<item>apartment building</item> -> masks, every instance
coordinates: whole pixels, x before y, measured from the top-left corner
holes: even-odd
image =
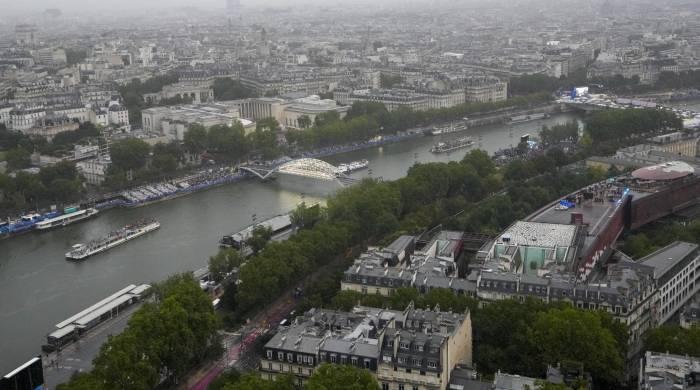
[[[684,242],[675,242],[639,260],[641,264],[653,268],[653,277],[658,293],[655,301],[658,313],[657,323],[665,323],[690,299],[700,290],[700,251],[698,251],[698,245]]]
[[[241,123],[247,132],[253,131],[255,127],[255,123],[246,119],[241,118],[236,104],[229,102],[219,102],[197,105],[185,105],[149,108],[142,110],[142,127],[144,131],[151,133],[159,133],[164,135],[173,140],[184,140],[184,134],[191,124],[199,124],[206,127],[217,125],[230,125],[236,121]]]
[[[470,102],[477,102],[482,103],[503,101],[507,99],[508,83],[494,77],[473,77],[465,80],[464,90],[465,92],[465,101]]]
[[[118,126],[124,126],[129,125],[129,113],[128,109],[124,106],[116,104],[108,107],[108,123]]]
[[[369,370],[376,376],[383,390],[409,389],[413,390],[446,389],[452,369],[459,364],[471,365],[472,355],[471,319],[469,313],[457,313],[415,309],[412,304],[403,311],[387,310],[365,307],[356,307],[350,312],[316,309],[312,309],[299,318],[290,326],[281,330],[265,345],[263,358],[260,365],[260,371],[263,378],[274,380],[279,374],[293,374],[301,386],[312,374],[316,366],[323,363],[346,364]]]
[[[582,281],[566,270],[566,263],[572,261],[582,238],[574,225],[560,225],[573,229],[553,231],[551,226],[536,226],[541,230],[533,230],[522,226],[518,227],[533,240],[518,247],[516,232],[513,227],[504,233],[509,239],[509,246],[497,241],[491,243],[490,255],[515,264],[512,269],[502,269],[493,262],[488,261],[464,278],[457,277],[456,267],[446,252],[458,253],[461,242],[456,236],[446,241],[444,231],[434,243],[408,254],[402,262],[390,263],[383,249],[373,248],[364,253],[345,271],[341,280],[341,290],[389,296],[399,288],[416,288],[422,295],[436,288],[446,288],[459,295],[468,295],[487,301],[511,299],[522,301],[529,297],[548,302],[562,301],[578,308],[607,311],[629,327],[631,343],[638,343],[646,330],[664,323],[698,292],[700,284],[700,252],[696,244],[677,242],[635,261],[618,252],[616,263],[608,265],[607,273],[598,276],[595,281]],[[451,250],[446,243],[454,245]]]

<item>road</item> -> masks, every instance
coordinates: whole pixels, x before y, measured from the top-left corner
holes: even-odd
[[[282,296],[251,320],[250,324],[242,326],[233,334],[227,334],[224,339],[224,343],[226,350],[223,357],[197,373],[186,383],[184,388],[192,390],[206,390],[209,384],[229,366],[238,366],[242,365],[247,366],[246,361],[246,354],[259,338],[277,326],[282,319],[289,315],[298,302],[293,298],[291,291],[295,290],[290,288],[290,291]],[[250,369],[256,367],[244,367]],[[242,338],[238,335],[244,335]]]
[[[46,354],[42,357],[44,365],[44,376],[47,388],[54,388],[59,384],[64,383],[69,381],[71,376],[76,372],[86,372],[92,370],[92,361],[97,355],[104,342],[106,342],[110,335],[115,335],[119,334],[126,328],[128,321],[136,310],[142,305],[136,304],[126,309],[114,319],[97,326],[75,342],[65,347],[59,352],[55,352]]]

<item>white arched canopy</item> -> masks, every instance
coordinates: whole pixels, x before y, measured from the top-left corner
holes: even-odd
[[[277,168],[277,172],[288,174],[315,178],[323,180],[335,180],[337,177],[337,168],[329,163],[321,160],[310,158],[302,158],[284,163]]]

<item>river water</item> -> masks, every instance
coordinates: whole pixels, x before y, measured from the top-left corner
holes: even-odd
[[[209,257],[218,251],[217,241],[223,234],[233,232],[251,223],[254,214],[258,220],[290,210],[302,201],[309,203],[323,201],[327,188],[310,186],[287,186],[284,181],[266,183],[250,180],[209,190],[169,201],[135,209],[116,209],[103,212],[95,219],[54,231],[35,233],[0,241],[0,374],[5,374],[38,353],[47,333],[55,329],[54,325],[127,285],[161,280],[174,273],[197,269],[205,266]],[[436,155],[428,151],[438,137],[425,137],[394,144],[332,156],[324,159],[334,164],[364,159],[370,160],[370,169],[352,174],[357,178],[372,176],[390,180],[402,177],[415,162],[427,162],[460,160],[469,149]],[[161,221],[161,229],[104,253],[78,263],[65,261],[64,255],[73,244],[94,238],[144,217],[152,217]],[[522,134],[536,134],[543,124],[551,125],[578,118],[571,114],[560,114],[547,119],[508,126],[498,125],[477,128],[439,138],[450,139],[471,135],[480,148],[492,153],[501,148],[517,144]]]

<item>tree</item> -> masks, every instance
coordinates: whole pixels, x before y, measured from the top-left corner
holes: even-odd
[[[208,385],[207,390],[222,390],[229,384],[238,382],[241,378],[241,373],[234,368],[230,368],[225,371],[217,377]]]
[[[274,118],[270,117],[257,122],[255,131],[249,135],[250,141],[256,151],[262,154],[263,158],[269,160],[279,156],[280,152],[280,148],[278,146],[278,139],[277,134],[279,130],[279,124]]]
[[[694,326],[689,329],[682,328],[676,325],[666,325],[648,330],[644,338],[644,348],[648,351],[663,353],[669,353],[679,355],[700,356],[700,326]]]
[[[152,162],[152,166],[154,170],[163,174],[170,174],[174,173],[177,169],[178,163],[176,159],[173,155],[169,154],[158,154],[153,156]]]
[[[243,259],[239,251],[229,248],[220,250],[215,256],[210,257],[208,267],[210,273],[214,281],[218,283],[222,282],[228,273],[229,273],[236,267],[241,266]]]
[[[125,171],[141,169],[145,166],[151,149],[150,145],[142,140],[134,138],[127,138],[113,143],[110,148],[110,153],[112,164],[116,167]]]
[[[272,228],[260,225],[254,226],[254,228],[250,236],[246,241],[246,245],[250,247],[254,254],[259,253],[267,244],[271,238],[273,233]]]
[[[151,389],[163,382],[172,385],[188,371],[202,362],[220,355],[222,350],[220,337],[218,333],[219,323],[209,298],[201,289],[190,273],[171,276],[165,281],[154,285],[155,301],[146,303],[133,314],[124,332],[107,340],[93,362],[94,369],[89,375],[95,377],[95,382],[104,384],[105,389]],[[91,377],[77,376],[67,384],[67,389],[79,388],[82,382],[92,381]]]
[[[536,380],[535,383],[535,389],[532,390],[570,390],[572,389],[564,384],[556,384],[543,380]]]
[[[622,376],[624,371],[624,356],[621,356],[618,343],[611,331],[602,325],[601,316],[607,314],[602,312],[584,311],[568,307],[561,309],[552,309],[537,315],[528,335],[540,357],[540,364],[554,364],[565,361],[581,362],[593,377],[596,383],[612,385],[616,384]]]
[[[488,153],[480,149],[475,149],[466,154],[460,163],[471,165],[476,171],[479,176],[483,178],[488,176],[494,173],[496,169],[495,165],[492,160]]]
[[[322,364],[314,370],[314,374],[309,379],[305,387],[306,390],[352,390],[379,389],[379,385],[376,379],[369,371],[352,366],[347,365],[327,364]]]
[[[315,224],[323,218],[322,209],[320,205],[316,204],[309,207],[303,202],[298,205],[291,215],[291,220],[292,224],[301,229],[308,229],[312,228]]]
[[[229,383],[222,390],[296,390],[294,377],[291,375],[281,375],[276,377],[274,381],[271,381],[261,378],[260,374],[256,372],[251,372],[241,376],[241,377],[237,382]]]
[[[174,173],[177,170],[179,162],[183,160],[183,152],[181,147],[178,143],[172,142],[167,144],[161,143],[156,144],[153,148],[153,154],[151,162],[151,167],[159,174],[169,175]]]
[[[249,151],[249,143],[245,136],[245,131],[241,123],[237,121],[230,126],[222,125],[217,125],[213,126],[208,129],[207,142],[209,149],[221,155],[225,160],[234,161],[240,159],[246,155]]]
[[[12,170],[23,169],[29,167],[31,162],[30,159],[30,153],[26,149],[19,147],[15,148],[7,151],[5,155],[5,159],[8,165],[8,168]]]
[[[254,93],[249,89],[241,84],[240,81],[229,78],[219,78],[214,81],[212,87],[216,101],[217,100],[233,100],[256,97]]]
[[[331,307],[338,310],[343,311],[349,311],[359,303],[360,303],[364,296],[357,292],[349,290],[338,292],[333,298],[331,302]]]
[[[221,297],[221,307],[224,309],[232,312],[236,310],[238,306],[237,297],[237,285],[235,281],[232,281],[224,284],[224,292]],[[231,325],[228,322],[227,325]],[[233,320],[229,322],[234,322]],[[226,317],[225,320],[226,323]]]
[[[647,235],[643,233],[637,233],[639,234],[634,234],[625,239],[624,244],[623,251],[627,254],[634,258],[640,258],[652,252],[655,248],[651,243]]]
[[[104,382],[97,376],[92,373],[80,373],[76,371],[70,378],[70,382],[66,383],[59,384],[56,386],[56,390],[101,390],[106,389]]]
[[[576,142],[578,139],[579,129],[577,121],[570,121],[564,124],[557,124],[551,127],[544,125],[540,131],[540,138],[545,145],[553,145],[563,141],[568,141]]]
[[[184,146],[187,151],[191,153],[199,155],[207,149],[207,129],[203,126],[199,124],[192,124],[187,130],[184,134]]]
[[[314,122],[316,127],[321,127],[330,123],[332,123],[341,120],[338,112],[334,110],[331,111],[327,111],[319,114],[315,117]]]

